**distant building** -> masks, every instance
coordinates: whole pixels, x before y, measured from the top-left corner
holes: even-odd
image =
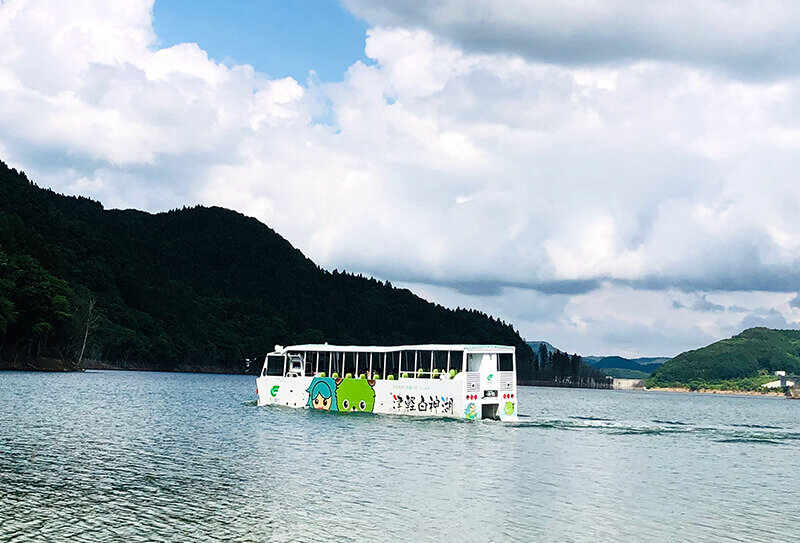
[[[798,379],[794,376],[787,376],[786,371],[776,371],[775,374],[779,379],[775,381],[771,381],[761,386],[763,387],[772,389],[794,387]]]
[[[641,379],[628,379],[614,378],[608,375],[607,379],[613,379],[613,383],[612,388],[622,390],[637,390],[644,389],[644,381]]]

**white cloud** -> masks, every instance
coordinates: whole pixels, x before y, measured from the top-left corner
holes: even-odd
[[[667,2],[642,2],[638,0],[535,0],[428,0],[424,2],[411,2],[404,0],[344,0],[344,4],[353,12],[374,25],[424,29],[447,38],[473,52],[505,53],[518,54],[534,60],[571,65],[586,65],[621,62],[636,59],[658,59],[718,68],[749,77],[773,76],[800,69],[797,53],[800,42],[800,5],[789,0],[765,2],[758,0],[708,0],[699,3],[689,0],[674,0]]]
[[[795,78],[744,79],[669,55],[600,66],[546,63],[531,55],[509,55],[490,48],[470,48],[423,29],[376,27],[369,30],[365,50],[375,65],[353,64],[338,84],[300,83],[290,78],[272,80],[247,65],[228,66],[211,59],[196,43],[160,48],[152,29],[151,1],[59,3],[53,0],[10,0],[0,4],[0,150],[37,181],[60,190],[91,195],[112,206],[161,210],[192,203],[225,205],[260,218],[319,263],[414,284],[417,291],[448,303],[481,307],[515,323],[525,336],[552,339],[572,351],[670,354],[731,332],[755,319],[796,324],[800,315],[791,302],[800,276],[800,194],[797,120],[800,115],[800,84]],[[767,301],[747,302],[748,291],[766,292]],[[737,300],[721,301],[728,290]]]
[[[488,313],[503,316],[526,334],[529,340],[546,340],[560,349],[585,355],[670,356],[737,334],[746,327],[763,326],[786,328],[800,328],[800,310],[787,308],[795,294],[756,291],[744,292],[684,292],[672,289],[655,291],[605,284],[590,292],[576,295],[548,295],[526,289],[506,288],[497,296],[487,296],[464,294],[450,288],[419,283],[403,283],[404,287],[451,306],[473,307]]]

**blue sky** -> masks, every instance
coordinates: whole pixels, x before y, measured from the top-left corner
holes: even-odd
[[[232,64],[251,64],[256,70],[274,77],[290,76],[302,82],[306,81],[309,70],[313,69],[322,81],[339,80],[347,68],[356,61],[369,62],[363,53],[367,23],[356,18],[334,0],[238,0],[230,3],[210,0],[156,0],[154,7],[154,27],[163,47],[185,42],[196,42],[216,60]]]

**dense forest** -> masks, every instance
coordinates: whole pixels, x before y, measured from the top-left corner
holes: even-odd
[[[606,372],[586,363],[579,354],[570,355],[554,348],[545,342],[538,342],[538,348],[533,361],[530,380],[539,384],[552,383],[556,384],[560,383],[578,386],[596,386],[609,384]]]
[[[512,326],[478,311],[463,309],[452,310],[424,300],[410,292],[371,278],[321,269],[275,232],[258,221],[227,209],[196,207],[155,214],[132,210],[105,210],[100,203],[83,197],[68,197],[36,186],[23,174],[0,163],[0,365],[19,368],[107,366],[117,368],[192,371],[245,372],[247,359],[260,358],[276,344],[323,342],[351,344],[407,344],[431,342],[499,343],[517,346],[520,378],[531,377],[534,355]]]
[[[760,327],[745,330],[731,338],[716,342],[703,348],[685,352],[666,362],[654,371],[647,383],[647,387],[686,387],[693,389],[757,390],[764,383],[775,379],[774,372],[780,370],[786,371],[791,374],[800,374],[800,330],[776,330]]]

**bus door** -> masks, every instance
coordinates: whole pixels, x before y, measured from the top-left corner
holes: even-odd
[[[497,355],[493,353],[467,353],[467,371],[466,375],[467,395],[471,394],[475,400],[476,418],[499,419],[499,380],[497,374]]]

